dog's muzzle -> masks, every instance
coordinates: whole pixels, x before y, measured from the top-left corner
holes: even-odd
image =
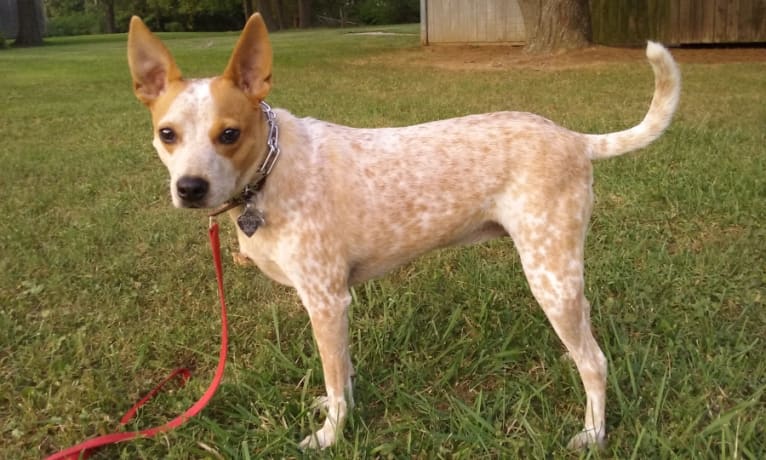
[[[209,182],[201,177],[187,176],[182,176],[176,183],[176,191],[178,196],[182,202],[182,205],[186,207],[201,207],[209,189]]]

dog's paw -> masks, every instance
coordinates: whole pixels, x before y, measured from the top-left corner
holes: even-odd
[[[605,447],[605,436],[603,430],[599,431],[594,429],[584,430],[572,437],[567,446],[569,449],[576,450],[583,450],[591,447],[595,447],[601,449]]]
[[[311,435],[307,436],[299,445],[300,450],[315,449],[324,449],[334,444],[336,440],[336,429],[326,423],[324,427]]]
[[[249,257],[244,254],[240,252],[232,252],[232,258],[234,263],[239,266],[245,267],[254,265],[254,263]]]
[[[324,449],[334,444],[338,438],[342,436],[343,427],[345,423],[347,411],[347,403],[342,399],[338,401],[333,401],[327,396],[322,396],[314,399],[309,407],[314,411],[323,413],[326,417],[322,428],[304,439],[299,445],[302,450],[309,449]]]
[[[326,413],[329,405],[329,398],[326,396],[315,397],[310,406],[311,409],[316,412],[321,412]]]

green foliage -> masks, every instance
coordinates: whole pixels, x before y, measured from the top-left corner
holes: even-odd
[[[47,32],[48,36],[63,36],[82,35],[99,33],[101,28],[98,15],[91,13],[81,13],[62,16],[50,17],[47,22]]]
[[[47,0],[46,4],[49,20],[54,30],[49,35],[71,35],[103,32],[102,25],[107,10],[106,5],[108,1],[114,5],[115,19],[117,30],[123,32],[127,30],[129,20],[132,15],[140,15],[154,30],[174,32],[194,30],[237,30],[244,24],[241,1],[237,0],[208,0],[204,1],[184,0],[130,0],[126,1],[108,0],[98,0],[91,2],[80,0]]]
[[[357,2],[356,9],[359,19],[362,23],[369,24],[383,24],[412,23],[420,21],[419,10],[419,0],[389,0],[385,1],[377,0],[362,0]]]
[[[86,11],[86,9],[92,9],[94,2],[87,2],[84,0],[44,0],[44,6],[48,16],[50,17],[63,16],[67,16],[76,13],[81,13]]]
[[[200,416],[163,436],[105,448],[95,456],[104,459],[271,458],[472,458],[766,459],[766,243],[766,187],[764,62],[683,64],[683,100],[677,117],[664,137],[639,153],[595,164],[595,209],[587,245],[587,292],[592,304],[593,327],[609,361],[607,412],[609,439],[605,452],[568,453],[563,445],[580,427],[585,399],[576,373],[527,287],[510,240],[435,252],[379,280],[355,287],[350,322],[356,377],[356,407],[339,446],[314,454],[301,454],[296,445],[318,421],[308,405],[324,389],[308,319],[293,292],[224,259],[231,323],[231,351],[223,386]],[[0,185],[0,428],[0,457],[17,460],[38,459],[90,436],[115,430],[118,416],[174,366],[194,364],[196,374],[187,386],[155,400],[128,429],[144,428],[176,416],[200,395],[213,371],[218,344],[217,302],[204,213],[171,208],[166,171],[152,149],[150,115],[132,94],[122,35],[49,39],[54,46],[0,52]],[[297,114],[355,126],[398,126],[466,114],[500,110],[534,111],[579,131],[602,132],[630,127],[644,115],[654,83],[647,63],[589,63],[577,69],[471,67],[456,71],[426,65],[435,49],[420,49],[417,36],[351,36],[341,30],[274,33],[274,88],[268,102]],[[217,75],[226,65],[236,34],[164,34],[164,38],[186,76]],[[231,224],[223,218],[223,254],[236,248]],[[360,30],[418,31],[411,26]]]
[[[2,33],[0,33],[0,49],[4,49],[8,46],[7,45],[6,41]]]
[[[87,34],[103,32],[109,2],[114,6],[116,32],[126,32],[131,15],[139,15],[155,31],[177,32],[182,31],[215,31],[238,30],[244,25],[245,17],[241,0],[121,0],[46,0],[45,4],[48,20],[50,36]],[[311,9],[314,24],[338,24],[342,15],[346,21],[359,24],[378,24],[411,23],[419,21],[419,0],[312,0]],[[271,22],[281,28],[293,27],[292,19],[298,14],[297,0],[289,0],[281,3],[283,16],[281,24],[277,24],[273,17]],[[271,1],[272,15],[277,14],[279,2],[266,0]]]
[[[168,32],[183,32],[184,28],[182,24],[178,22],[169,22],[164,24],[164,30]]]

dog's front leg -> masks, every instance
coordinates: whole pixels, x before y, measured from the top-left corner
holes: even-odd
[[[320,287],[299,289],[299,294],[310,318],[314,335],[319,351],[322,363],[325,383],[327,393],[325,398],[320,398],[320,404],[326,408],[326,418],[321,429],[305,438],[300,444],[300,448],[325,448],[332,445],[341,436],[348,409],[353,408],[352,384],[351,380],[352,372],[348,339],[348,309],[351,299],[344,282],[342,292],[336,293],[324,286]]]

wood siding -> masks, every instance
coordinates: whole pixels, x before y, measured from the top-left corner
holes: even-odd
[[[421,0],[421,40],[423,44],[454,43],[494,43],[498,42],[513,43],[525,43],[526,33],[520,9],[516,0]]]
[[[627,0],[623,1],[605,0],[590,0],[594,43],[610,45],[641,45],[648,39],[656,40],[670,45],[693,44],[766,42],[766,0]]]

